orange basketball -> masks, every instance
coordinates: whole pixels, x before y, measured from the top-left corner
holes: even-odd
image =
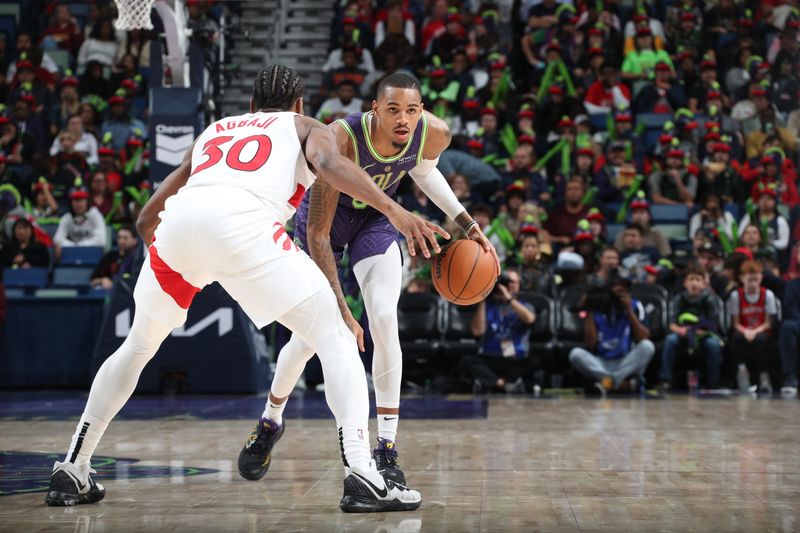
[[[465,238],[448,245],[434,258],[431,271],[432,280],[436,289],[443,298],[455,304],[462,305],[472,305],[485,299],[491,292],[499,275],[493,256],[485,251],[479,243]]]

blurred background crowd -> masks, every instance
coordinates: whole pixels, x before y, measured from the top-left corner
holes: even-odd
[[[793,1],[600,0],[592,1],[553,0],[475,1],[336,1],[322,88],[306,97],[308,110],[325,123],[371,107],[377,82],[388,73],[404,69],[421,79],[424,108],[448,122],[454,141],[438,163],[455,193],[497,247],[505,270],[495,294],[476,308],[453,309],[439,301],[430,284],[429,263],[407,257],[400,317],[410,379],[442,388],[516,392],[583,383],[602,394],[623,389],[733,386],[744,392],[772,392],[772,385],[796,396],[800,327],[800,200],[797,188],[798,140],[800,136],[800,13]],[[6,272],[40,268],[46,271],[45,287],[76,286],[74,265],[83,265],[77,293],[110,288],[117,277],[135,272],[142,248],[130,226],[150,194],[147,94],[154,32],[114,30],[114,3],[105,1],[60,3],[37,0],[29,7],[44,15],[8,22],[0,13],[0,263]],[[213,48],[222,12],[236,18],[238,4],[190,0],[186,5],[187,22]],[[458,233],[410,179],[404,182],[398,200],[405,206]],[[366,318],[356,288],[349,296],[354,315]],[[346,286],[356,287],[346,261],[341,271]],[[428,329],[413,326],[420,319],[428,321]]]

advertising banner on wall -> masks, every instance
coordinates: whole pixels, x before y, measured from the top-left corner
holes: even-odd
[[[173,331],[163,343],[156,355],[144,368],[136,390],[140,393],[255,393],[267,391],[271,380],[270,369],[271,355],[263,335],[219,284],[213,283],[197,294],[189,310],[186,323]],[[95,350],[92,365],[94,375],[100,366],[122,343],[130,330],[135,312],[133,297],[134,277],[116,283],[104,315],[101,334]]]
[[[149,135],[152,151],[150,158],[150,181],[157,183],[161,181],[180,164],[186,151],[191,147],[194,140],[206,127],[201,106],[203,93],[197,88],[158,88],[150,90],[150,106]]]

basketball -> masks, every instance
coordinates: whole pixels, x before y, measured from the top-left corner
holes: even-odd
[[[450,302],[459,305],[472,305],[485,299],[491,292],[499,274],[496,267],[496,263],[492,255],[484,250],[482,246],[475,241],[463,239],[444,247],[440,253],[434,258],[431,272],[433,284],[440,295]]]

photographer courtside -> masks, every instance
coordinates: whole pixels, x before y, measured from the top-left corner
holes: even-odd
[[[607,392],[623,388],[629,378],[636,382],[630,389],[636,390],[649,363],[655,352],[654,344],[649,340],[650,331],[642,322],[644,318],[644,309],[641,303],[631,298],[628,279],[623,279],[615,269],[607,279],[597,278],[595,283],[589,286],[582,300],[581,314],[585,314],[584,327],[584,342],[588,349],[577,347],[572,349],[569,355],[570,362],[582,375],[595,381],[595,386],[604,397]]]

